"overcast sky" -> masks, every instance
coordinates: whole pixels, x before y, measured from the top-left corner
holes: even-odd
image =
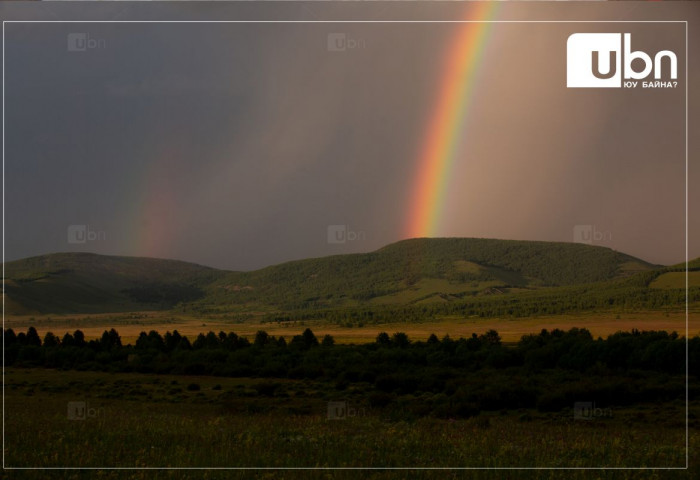
[[[7,260],[65,250],[173,258],[229,269],[246,270],[297,258],[372,250],[404,238],[420,153],[440,86],[444,54],[460,25],[430,24],[26,24],[6,24],[5,67],[5,242]],[[634,51],[674,50],[679,57],[679,86],[675,89],[566,89],[566,40],[572,32],[622,31],[602,24],[529,24],[492,24],[476,79],[475,95],[462,134],[464,138],[451,173],[439,236],[571,241],[576,225],[591,225],[600,234],[595,242],[657,263],[679,263],[685,256],[685,30],[684,24],[625,24],[624,31],[632,33]],[[84,243],[70,243],[69,225],[84,226],[95,234]],[[328,243],[328,227],[342,224],[350,232],[345,243]],[[691,203],[691,257],[700,255],[696,224],[700,223]],[[345,34],[346,51],[328,51],[328,35]],[[74,39],[88,39],[86,51],[68,51]],[[697,163],[697,147],[691,144],[691,166]]]

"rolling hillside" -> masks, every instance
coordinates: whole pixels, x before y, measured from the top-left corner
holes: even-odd
[[[392,244],[371,253],[334,256],[290,262],[251,272],[231,273],[216,281],[203,301],[222,305],[271,304],[283,309],[354,306],[365,304],[400,304],[448,301],[472,295],[495,294],[534,288],[592,283],[626,276],[656,267],[639,259],[605,248],[579,244],[460,238],[412,239]]]
[[[337,308],[366,308],[460,302],[474,298],[505,295],[509,297],[536,291],[602,282],[629,277],[658,268],[641,260],[606,248],[579,244],[458,238],[416,239],[397,242],[371,253],[342,255],[289,262],[250,272],[229,272],[178,261],[146,258],[105,256],[83,253],[59,253],[9,262],[5,266],[6,312],[11,313],[91,313],[151,309],[168,309],[183,302],[200,311],[280,311]]]
[[[10,313],[94,313],[114,311],[125,311],[143,308],[169,308],[183,301],[191,301],[204,296],[204,287],[222,275],[222,271],[185,262],[147,258],[108,256],[86,253],[59,253],[24,259],[6,263],[4,289],[6,296],[6,310]]]

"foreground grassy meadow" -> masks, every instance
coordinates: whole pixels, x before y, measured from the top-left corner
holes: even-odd
[[[364,404],[362,386],[341,392],[324,382],[284,380],[273,394],[260,387],[262,379],[85,372],[8,368],[5,373],[5,466],[10,467],[270,467],[282,468],[371,467],[577,467],[660,468],[685,466],[685,402],[640,405],[604,411],[590,420],[575,419],[571,409],[546,413],[531,410],[490,412],[466,419],[440,419],[405,415],[400,408],[376,409]],[[693,478],[700,468],[697,452],[700,401],[690,405],[690,471],[637,470],[575,471],[528,470],[516,472],[478,470],[469,472],[469,478],[562,478],[565,472],[567,478]],[[261,478],[358,478],[360,471],[344,470],[315,472],[257,472]],[[187,478],[187,472],[114,472],[99,472],[99,478]],[[201,478],[251,478],[251,471],[196,471]],[[67,417],[68,402],[87,402],[87,413],[78,421]],[[330,401],[344,401],[349,409],[343,419],[328,418]],[[13,471],[11,477],[46,478],[47,472]],[[394,471],[381,473],[382,478],[407,478],[417,472]],[[67,478],[94,478],[95,471],[70,472]],[[425,477],[446,478],[449,471],[423,472]]]
[[[290,337],[298,333],[299,329],[308,326],[319,336],[330,334],[340,344],[372,342],[380,332],[403,332],[413,339],[426,339],[432,332],[441,337],[448,335],[454,338],[467,337],[474,333],[481,334],[490,329],[497,330],[505,342],[517,342],[523,335],[539,333],[543,328],[567,330],[573,326],[588,329],[595,336],[606,336],[619,331],[629,331],[633,329],[675,331],[681,334],[685,333],[686,316],[684,311],[659,311],[624,313],[606,312],[510,319],[452,318],[448,317],[419,323],[393,322],[370,325],[347,327],[318,320],[279,323],[262,321],[262,316],[254,316],[246,320],[231,320],[225,315],[203,317],[170,311],[144,311],[140,312],[85,315],[8,316],[5,320],[5,327],[20,331],[34,325],[42,338],[49,330],[59,336],[80,329],[87,339],[99,338],[105,330],[116,328],[125,343],[134,343],[140,332],[154,330],[162,332],[176,330],[183,335],[194,337],[209,331],[234,331],[239,335],[252,339],[258,330],[263,330],[274,336]],[[694,308],[690,311],[688,337],[700,335],[700,311]]]

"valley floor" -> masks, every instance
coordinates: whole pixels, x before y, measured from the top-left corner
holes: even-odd
[[[440,338],[449,334],[452,338],[469,337],[473,333],[482,334],[491,329],[498,331],[504,342],[517,342],[525,334],[537,334],[543,329],[555,329],[568,330],[574,326],[588,329],[594,337],[605,337],[618,331],[653,330],[675,331],[684,336],[686,329],[686,316],[684,311],[663,312],[657,311],[626,313],[611,312],[524,318],[446,318],[418,323],[397,322],[348,327],[316,321],[276,323],[264,322],[255,316],[248,320],[229,320],[226,315],[205,317],[175,312],[152,311],[142,312],[85,315],[7,316],[4,328],[24,331],[34,325],[42,339],[48,330],[61,337],[66,333],[81,329],[88,340],[100,337],[104,331],[114,328],[120,333],[123,343],[134,343],[140,332],[154,330],[162,334],[176,329],[181,334],[193,338],[200,333],[224,331],[232,331],[251,340],[260,329],[271,335],[289,338],[309,326],[319,338],[326,334],[332,335],[337,343],[363,343],[372,342],[380,332],[405,332],[411,339],[424,340],[433,332]],[[700,335],[700,312],[692,310],[689,316],[688,337]]]
[[[700,403],[696,401],[690,405],[690,471],[685,470],[685,403],[676,401],[659,404],[644,404],[602,411],[587,420],[576,419],[570,410],[550,414],[531,410],[490,412],[464,419],[443,419],[405,416],[400,408],[369,409],[358,396],[335,390],[332,386],[308,380],[279,380],[283,384],[272,395],[259,388],[260,379],[84,372],[10,368],[5,371],[5,465],[9,467],[317,467],[427,467],[492,468],[497,467],[620,468],[624,470],[471,470],[468,475],[450,470],[413,472],[364,470],[316,471],[207,471],[191,472],[157,471],[101,472],[100,478],[386,478],[454,478],[623,478],[698,478],[700,459],[697,453]],[[7,471],[7,478],[51,478],[45,471]],[[95,478],[95,471],[54,472],[69,478]],[[346,402],[341,418],[329,408],[332,401]],[[85,402],[83,414],[71,414],[71,402]],[[648,470],[673,466],[679,470]]]

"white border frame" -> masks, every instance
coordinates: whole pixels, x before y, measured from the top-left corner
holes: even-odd
[[[685,467],[8,467],[5,463],[5,377],[4,336],[3,334],[2,409],[2,468],[6,470],[379,470],[570,470],[689,470],[689,354],[688,343],[689,321],[688,207],[688,20],[547,20],[491,20],[487,21],[461,20],[333,20],[326,21],[318,20],[138,20],[131,21],[106,20],[2,20],[2,216],[2,268],[3,280],[2,317],[3,333],[5,329],[5,298],[4,294],[5,264],[5,101],[5,23],[52,23],[91,24],[108,23],[112,24],[129,23],[183,23],[187,24],[214,23],[244,23],[265,24],[288,23],[310,24],[399,23],[445,23],[452,24],[485,23],[505,24],[514,23],[612,23],[616,24],[637,23],[676,23],[685,25],[685,200],[685,278],[686,300],[685,316],[686,389],[685,395],[686,407],[685,444],[686,462]]]

